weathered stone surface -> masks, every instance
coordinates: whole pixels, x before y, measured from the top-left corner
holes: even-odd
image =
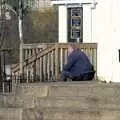
[[[14,106],[13,102],[14,104],[14,94],[9,93],[11,94],[7,93],[5,94],[0,94],[0,108],[3,107],[1,108],[6,107],[13,107]]]
[[[0,95],[0,120],[120,120],[120,84],[118,83],[105,84],[101,83],[91,82],[69,82],[61,83],[63,82],[59,82],[57,83],[50,83],[24,84],[18,85],[15,94],[8,94]]]
[[[24,119],[22,120],[118,120],[120,119],[119,108],[118,110],[116,109],[117,110],[114,109],[110,110],[104,109],[97,110],[93,109],[89,110],[85,109],[72,109],[68,108],[70,109],[60,108],[48,108],[40,110],[35,109],[37,110],[31,109],[27,109],[22,113],[24,113],[23,117]]]
[[[91,82],[64,82],[62,83],[46,83],[30,84],[23,84],[18,86],[20,87],[18,87],[16,92],[16,96],[25,97],[31,96],[36,97],[40,97],[51,96],[55,97],[64,96],[71,96],[76,97],[81,96],[79,97],[84,96],[91,97],[89,96],[94,97],[92,96],[102,97],[109,96],[109,97],[113,96],[113,95],[118,97],[120,96],[119,94],[120,88],[120,84],[103,84]]]
[[[45,118],[44,116],[44,120],[119,120],[120,117],[119,112],[120,111],[104,111],[106,110],[100,111],[83,111],[77,110],[79,111],[63,111],[59,112],[57,111],[53,112],[49,111],[45,113],[44,114]]]
[[[93,109],[91,108],[96,109],[120,109],[120,104],[119,104],[120,102],[113,99],[104,99],[103,97],[103,99],[88,97],[47,97],[43,98],[40,98],[36,100],[35,105],[38,108],[51,108],[55,107],[60,108],[72,108],[87,109]]]
[[[86,97],[92,99],[88,101],[92,103],[90,104],[97,104],[100,102],[98,101],[104,100],[104,103],[108,102],[106,101],[111,101],[112,104],[112,101],[115,105],[115,103],[118,104],[120,100],[120,96],[119,93],[120,89],[120,85],[118,84],[102,84],[94,82],[90,83],[91,82],[68,82],[64,83],[47,83],[29,84],[23,84],[18,87],[16,92],[14,104],[17,104],[14,106],[17,106],[27,108],[33,108],[35,104],[36,99],[40,98],[49,97],[75,97],[82,98]]]
[[[14,102],[15,100],[14,104],[16,104],[16,106],[20,107],[29,108],[33,108],[34,106],[34,100],[38,97],[42,97],[47,96],[48,92],[47,94],[48,90],[48,85],[47,87],[44,83],[44,86],[43,86],[39,84],[31,84],[33,85],[29,84],[24,84],[26,85],[22,84],[24,85],[19,86],[16,91],[15,99]]]
[[[76,97],[81,96],[79,97],[83,96],[92,97],[98,96],[96,97],[103,97],[107,96],[108,97],[115,96],[119,97],[120,95],[118,94],[120,90],[120,83],[119,85],[115,84],[107,84],[93,83],[89,84],[91,83],[87,84],[89,83],[82,83],[82,85],[80,81],[80,83],[78,82],[74,83],[72,83],[57,85],[50,86],[49,89],[48,96],[73,96],[73,97],[78,96]]]
[[[0,120],[22,120],[22,109],[14,108],[0,108]]]
[[[29,109],[24,109],[23,111],[23,115],[22,113],[23,119],[21,120],[45,120],[43,119],[43,115],[42,111],[34,109],[35,108],[31,109],[33,108]]]

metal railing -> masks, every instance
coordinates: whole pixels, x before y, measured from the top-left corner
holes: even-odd
[[[11,75],[7,75],[5,76],[0,76],[0,93],[7,93],[12,92],[12,76]]]

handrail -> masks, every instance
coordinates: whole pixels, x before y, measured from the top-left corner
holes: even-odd
[[[33,55],[29,58],[25,59],[23,63],[23,67],[25,67],[26,63],[27,60],[27,64],[29,64],[35,60],[36,59],[38,59],[38,56],[44,55],[46,53],[52,50],[53,48],[54,50],[54,46],[50,47],[49,47],[40,51],[38,54],[34,55]],[[11,67],[12,73],[13,73],[19,70],[19,64],[16,64]]]
[[[42,50],[43,50],[49,47],[54,45],[54,43],[36,43],[32,44],[23,44],[23,59],[27,59],[31,57],[32,55],[37,54]]]
[[[67,50],[68,44],[66,43],[57,43],[52,46],[53,47],[49,46],[48,48],[41,50],[42,51],[37,54],[34,54],[34,55],[27,59],[26,58],[23,64],[24,78],[23,82],[43,82],[47,81],[47,82],[55,80],[58,80],[60,72],[62,71],[63,67],[63,66],[67,61],[68,52]],[[76,44],[76,46],[85,52],[88,56],[91,62],[94,66],[94,67],[97,72],[97,44],[95,43],[79,43],[81,44]],[[20,76],[19,71],[19,65],[18,65],[12,68],[12,74]]]

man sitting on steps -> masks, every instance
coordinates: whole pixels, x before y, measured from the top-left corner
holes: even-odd
[[[94,71],[93,66],[90,62],[86,54],[80,50],[76,48],[74,43],[70,43],[68,46],[68,60],[67,64],[64,65],[63,70],[61,74],[61,78],[63,81],[67,81],[67,78],[72,79],[72,81],[79,81],[92,80],[94,77],[95,72]]]

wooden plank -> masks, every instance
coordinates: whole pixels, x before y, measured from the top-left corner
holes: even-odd
[[[64,61],[65,61],[64,64],[68,63],[67,62],[68,54],[68,49],[64,49],[64,58],[65,56]]]
[[[47,58],[48,62],[47,63],[47,76],[49,82],[50,80],[50,53],[48,53]]]
[[[77,42],[75,45],[80,47],[78,48],[97,48],[97,47],[96,43],[81,43],[79,44]],[[58,44],[59,48],[67,48],[68,47],[68,43],[60,43]]]
[[[22,48],[27,49],[40,48],[46,48],[46,45],[41,44],[43,45],[39,44],[24,44],[24,47]]]
[[[33,79],[32,81],[33,83],[36,78],[36,61],[34,61],[33,64]]]
[[[34,43],[32,44],[24,44],[23,47],[25,49],[40,48],[42,48],[42,49],[55,45],[55,43]]]
[[[46,81],[46,56],[43,56],[43,69],[44,81]]]
[[[97,74],[97,50],[95,49],[93,49],[93,62],[94,68],[96,72],[96,76]]]
[[[59,52],[58,54],[59,50],[58,52],[58,46],[56,44],[55,53],[55,75],[56,81],[58,79],[59,75],[59,65],[58,58],[59,60],[58,56]]]
[[[43,71],[42,66],[42,57],[39,59],[40,63],[40,67],[39,65],[40,70],[40,74],[39,72],[40,78],[40,83],[42,80],[42,69]]]
[[[38,82],[39,77],[40,69],[40,67],[39,69],[40,63],[38,58],[36,61],[36,76],[38,78],[36,78]]]
[[[26,66],[26,81],[28,84],[29,80],[29,68],[30,67]]]
[[[51,54],[51,77],[55,76],[54,75],[54,51],[52,51]]]
[[[64,49],[60,48],[60,71],[64,70],[63,69],[63,50]]]
[[[37,55],[37,59],[38,59],[42,56],[43,56],[49,52],[50,52],[54,49],[55,49],[54,45],[53,47],[46,49],[41,52]],[[33,55],[28,61],[28,63],[32,63],[35,59],[35,57]]]

